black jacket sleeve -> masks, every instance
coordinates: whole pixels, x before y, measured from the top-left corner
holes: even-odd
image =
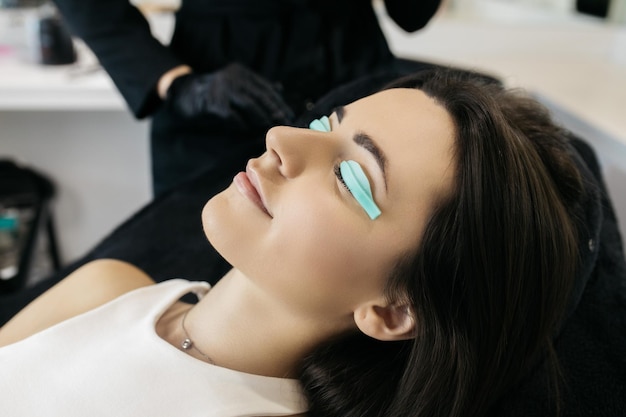
[[[423,28],[434,15],[440,6],[441,0],[385,0],[385,6],[388,14],[395,23],[404,30],[408,32],[413,32]]]
[[[129,0],[54,0],[72,34],[80,38],[90,47],[123,96],[133,114],[139,118],[145,117],[154,111],[160,102],[156,90],[156,86],[161,75],[172,68],[182,64],[167,48],[152,36],[149,24],[140,11],[130,4]]]

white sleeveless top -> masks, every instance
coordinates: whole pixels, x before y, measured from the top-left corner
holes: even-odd
[[[158,336],[155,329],[156,323],[163,313],[183,295],[190,292],[203,296],[209,289],[209,284],[176,279],[135,290],[91,311],[67,320],[17,343],[0,348],[0,412],[1,416],[116,417],[190,417],[281,416],[306,412],[306,403],[297,380],[266,377],[244,373],[205,363],[179,350]]]

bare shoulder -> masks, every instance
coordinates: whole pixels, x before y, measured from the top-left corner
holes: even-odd
[[[63,296],[73,298],[75,307],[84,311],[77,311],[81,313],[105,303],[125,293],[144,286],[154,284],[153,280],[143,271],[131,264],[122,261],[110,259],[101,259],[89,263],[78,269],[50,290],[58,288],[64,291]]]
[[[110,259],[104,259],[91,262],[79,268],[46,292],[33,301],[15,316],[0,329],[0,347],[12,343],[67,319],[88,311],[112,300],[123,294],[138,288],[155,283],[147,274],[129,263]]]

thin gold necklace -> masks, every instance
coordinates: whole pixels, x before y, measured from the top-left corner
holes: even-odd
[[[191,308],[189,308],[182,317],[181,324],[182,329],[185,337],[181,344],[181,348],[187,353],[189,349],[193,349],[199,354],[200,354],[205,361],[211,364],[214,364],[214,361],[207,355],[203,352],[194,344],[185,327],[185,320]]]

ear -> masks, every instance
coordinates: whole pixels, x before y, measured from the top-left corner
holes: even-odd
[[[415,321],[412,310],[409,305],[404,303],[398,304],[386,305],[386,303],[368,303],[360,306],[354,311],[354,319],[357,326],[363,333],[373,338],[383,341],[392,341],[412,339],[414,337]]]

